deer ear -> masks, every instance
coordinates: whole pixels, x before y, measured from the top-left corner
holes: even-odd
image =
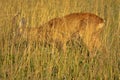
[[[24,17],[23,16],[19,22],[19,24],[18,29],[20,33],[23,32],[26,27],[26,21]]]
[[[19,23],[19,27],[21,28],[22,27],[26,27],[26,21],[24,17],[23,16]]]

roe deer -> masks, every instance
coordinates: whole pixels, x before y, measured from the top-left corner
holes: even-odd
[[[61,17],[55,18],[45,23],[39,27],[31,28],[25,27],[24,22],[24,20],[22,20],[22,24],[20,28],[19,26],[19,30],[20,34],[21,34],[25,37],[33,40],[47,41],[48,43],[51,42],[61,42],[59,43],[63,45],[73,37],[80,36],[88,48],[88,49],[90,52],[94,49],[93,48],[99,49],[101,45],[101,42],[99,38],[100,37],[100,33],[102,29],[104,24],[104,20],[98,16],[94,14],[88,13],[74,13]]]

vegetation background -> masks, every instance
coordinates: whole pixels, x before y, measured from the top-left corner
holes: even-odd
[[[0,80],[119,80],[120,78],[120,0],[0,0]],[[63,16],[67,14],[73,13],[76,12],[88,12],[96,14],[105,19],[105,22],[104,31],[101,35],[103,44],[107,47],[108,53],[98,53],[96,57],[91,61],[88,57],[85,56],[86,52],[85,51],[81,53],[80,52],[77,46],[72,46],[72,49],[68,49],[65,55],[52,48],[37,45],[35,45],[28,43],[27,46],[20,40],[20,42],[16,44],[14,42],[16,41],[10,36],[14,36],[12,30],[13,29],[17,27],[18,27],[20,19],[24,16],[27,21],[27,26],[36,27],[38,27],[45,22],[46,22],[53,18]],[[82,48],[86,50],[83,46]]]

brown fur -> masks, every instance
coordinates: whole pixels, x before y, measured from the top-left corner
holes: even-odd
[[[22,37],[29,38],[31,40],[35,40],[51,42],[61,42],[59,43],[63,45],[73,37],[80,36],[83,40],[83,41],[87,46],[90,51],[92,51],[94,47],[95,48],[99,49],[101,45],[101,42],[99,38],[100,34],[100,32],[102,29],[104,22],[104,20],[96,15],[95,14],[87,13],[73,13],[59,18],[55,18],[47,22],[39,27],[34,28],[30,28],[24,27],[19,28],[20,33],[24,36]]]

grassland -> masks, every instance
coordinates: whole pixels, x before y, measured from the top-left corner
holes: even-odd
[[[0,0],[0,80],[119,80],[120,78],[120,1],[118,0],[38,0]],[[88,52],[85,46],[80,47],[77,45],[69,45],[66,51],[66,54],[63,54],[62,51],[59,51],[55,48],[47,46],[39,45],[39,43],[35,43],[25,42],[21,39],[17,42],[14,38],[13,39],[14,35],[13,29],[17,28],[19,24],[20,19],[24,16],[27,21],[27,26],[33,27],[37,27],[53,18],[63,16],[70,13],[74,13],[72,12],[90,12],[96,14],[105,19],[105,24],[103,33],[101,35],[102,42],[105,46],[107,50],[107,53],[104,53],[98,52],[96,56],[91,61],[89,58],[86,53]]]

